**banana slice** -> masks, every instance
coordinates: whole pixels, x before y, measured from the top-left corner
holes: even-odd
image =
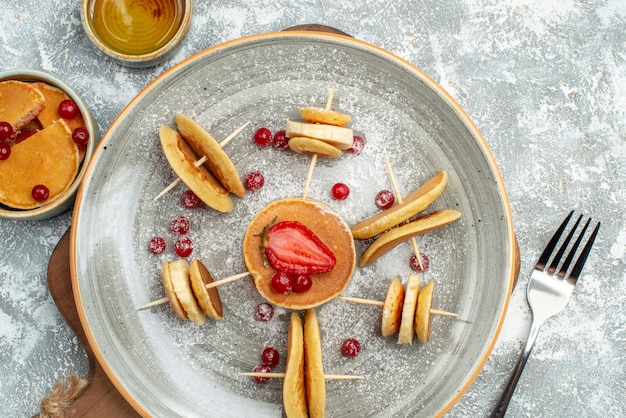
[[[382,311],[382,319],[381,332],[383,337],[387,337],[396,333],[400,327],[402,315],[402,311],[405,295],[405,290],[399,278],[395,277],[391,282],[384,301]]]
[[[453,222],[461,217],[461,213],[455,210],[441,210],[431,214],[425,215],[415,220],[392,229],[378,237],[363,253],[359,262],[359,266],[363,267],[374,261],[394,248],[398,245],[414,236],[422,234],[439,228]]]
[[[365,239],[373,237],[401,223],[423,211],[435,200],[439,197],[447,185],[448,179],[448,175],[446,171],[442,171],[429,180],[416,190],[403,199],[403,203],[396,205],[360,222],[351,228],[354,238],[359,239]]]
[[[306,392],[308,409],[310,418],[325,417],[325,404],[326,396],[324,371],[322,361],[322,354],[320,330],[315,311],[312,307],[306,311],[304,323],[304,341]]]
[[[419,293],[417,309],[415,316],[415,327],[417,336],[419,341],[425,344],[429,342],[431,327],[431,315],[430,311],[432,306],[432,301],[434,290],[434,283],[430,282],[425,285]]]
[[[288,334],[287,357],[285,375],[283,383],[283,404],[285,413],[288,418],[297,417],[307,418],[308,414],[304,370],[304,348],[303,325],[301,319],[297,312],[292,312],[290,319],[290,324]]]
[[[416,274],[409,274],[402,312],[402,315],[397,344],[412,344],[414,334],[415,318],[415,314],[418,303],[418,296],[420,284],[420,275]]]
[[[321,140],[305,137],[292,137],[288,143],[289,147],[294,151],[302,154],[311,156],[315,154],[322,157],[331,158],[336,158],[342,155],[342,151],[338,148]]]
[[[307,137],[321,140],[337,147],[342,150],[349,149],[353,143],[353,133],[352,129],[332,125],[314,124],[287,120],[286,125],[286,135],[288,138],[299,137]]]
[[[205,315],[199,306],[190,285],[189,265],[183,258],[170,263],[169,274],[175,295],[187,315],[189,319],[200,325],[205,324]]]
[[[301,107],[299,110],[301,115],[307,122],[325,124],[343,127],[351,121],[351,116],[343,113],[328,109],[316,107]]]
[[[199,124],[190,118],[179,113],[175,118],[178,130],[185,140],[199,157],[206,156],[207,160],[204,164],[208,169],[218,180],[225,189],[239,197],[245,196],[245,189],[240,177],[232,161],[216,139],[211,135]]]
[[[204,264],[199,259],[194,259],[191,264],[189,269],[190,281],[193,292],[202,311],[209,317],[216,320],[221,320],[223,317],[223,309],[217,286],[209,289],[205,288],[207,284],[214,282],[214,279]]]
[[[164,153],[169,163],[173,170],[188,187],[207,205],[221,212],[230,212],[233,208],[233,204],[227,190],[225,190],[219,182],[204,166],[197,167],[193,164],[197,159],[195,154],[179,133],[167,126],[162,126],[159,130],[159,136]]]
[[[168,300],[170,305],[176,314],[181,318],[187,321],[189,318],[183,307],[179,301],[176,295],[172,281],[172,266],[175,271],[186,268],[182,266],[177,268],[176,264],[183,264],[187,265],[185,259],[181,259],[176,261],[172,262],[167,261],[163,263],[162,268],[162,280],[166,294]]]

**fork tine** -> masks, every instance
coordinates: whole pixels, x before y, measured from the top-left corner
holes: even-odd
[[[535,267],[540,270],[544,270],[547,263],[551,255],[568,223],[574,212],[573,209],[566,217],[565,219],[554,234],[537,262]]]
[[[568,271],[570,265],[580,244],[589,225],[591,221],[591,218],[587,220],[587,221],[583,227],[571,249],[564,262],[558,274],[562,278],[564,278]],[[576,228],[575,227],[569,235],[572,235]]]
[[[553,259],[548,269],[548,273],[552,274],[555,272],[559,264],[559,263],[578,227],[582,218],[582,215],[580,215],[571,229],[566,238],[563,242],[557,253]],[[579,244],[579,240],[573,248],[572,251],[575,251]],[[563,268],[561,269],[567,270],[567,268]]]
[[[591,249],[599,230],[600,224],[599,221],[592,233],[575,264],[569,277],[568,280],[576,283],[589,254]]]

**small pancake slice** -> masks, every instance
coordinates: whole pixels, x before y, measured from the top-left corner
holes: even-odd
[[[223,149],[217,140],[211,135],[199,124],[185,115],[178,114],[175,119],[178,130],[185,140],[199,157],[205,156],[207,159],[205,165],[211,173],[215,176],[225,189],[239,197],[245,196],[245,189],[240,177],[234,164],[228,155]]]
[[[30,209],[40,207],[53,201],[66,191],[74,181],[79,168],[79,155],[78,148],[71,138],[71,131],[61,118],[55,123],[11,147],[10,157],[5,160],[0,160],[0,203],[13,208],[22,209]],[[36,201],[32,196],[32,188],[38,185],[45,185],[49,191],[49,196],[47,200],[42,202]]]
[[[285,414],[288,418],[293,418],[298,417],[307,418],[308,414],[307,399],[305,381],[304,358],[304,346],[303,325],[301,319],[297,312],[291,312],[290,323],[288,334],[287,357],[285,376],[283,383],[283,403]]]
[[[384,338],[394,334],[399,330],[402,317],[402,312],[405,295],[405,290],[400,279],[396,276],[391,282],[384,301],[382,311],[382,316],[381,333]]]
[[[312,308],[306,310],[304,324],[304,342],[305,364],[305,371],[306,391],[309,414],[310,418],[324,417],[326,396],[324,370],[322,360],[322,353],[320,329],[316,314],[314,309]]]
[[[307,122],[325,124],[343,127],[351,121],[351,116],[334,110],[317,107],[301,107],[299,110],[301,115]]]
[[[418,303],[418,296],[420,284],[420,275],[416,274],[409,274],[402,311],[402,315],[397,344],[412,344],[414,334],[415,318],[415,314]]]
[[[167,126],[162,126],[159,130],[159,136],[164,153],[169,163],[173,170],[188,187],[207,205],[221,212],[230,212],[233,208],[233,203],[228,193],[211,173],[203,166],[196,167],[194,164],[197,158],[193,151],[178,132]]]
[[[14,131],[18,131],[31,121],[44,109],[45,103],[44,95],[37,89],[29,83],[16,80],[7,80],[0,82],[0,121],[6,121],[12,125]]]
[[[292,150],[298,153],[310,156],[315,155],[328,158],[336,158],[342,156],[342,151],[338,148],[332,145],[317,139],[304,137],[294,137],[289,140],[288,145]]]
[[[287,120],[286,125],[286,135],[288,138],[301,137],[305,137],[317,139],[328,143],[342,150],[351,148],[353,144],[353,133],[352,129],[332,125],[316,124]]]
[[[207,284],[214,282],[214,279],[204,264],[199,259],[194,259],[191,264],[189,269],[191,286],[194,294],[200,307],[205,314],[212,319],[219,320],[223,318],[223,308],[217,287],[213,287],[209,289],[205,288]]]
[[[181,259],[174,262],[167,261],[163,263],[162,268],[162,280],[166,294],[168,300],[170,305],[176,314],[181,318],[187,321],[189,318],[183,307],[179,301],[176,295],[172,281],[171,275],[171,271],[172,263],[186,263],[185,259]]]
[[[183,259],[178,259],[178,260],[171,262],[169,266],[169,275],[176,297],[186,313],[189,319],[200,325],[204,324],[205,320],[205,316],[198,304],[190,285],[189,264]]]
[[[432,302],[434,290],[434,282],[428,282],[419,293],[418,300],[418,307],[416,312],[415,321],[416,326],[415,327],[417,336],[419,341],[425,344],[429,342],[431,327],[431,315],[430,311],[432,306]]]

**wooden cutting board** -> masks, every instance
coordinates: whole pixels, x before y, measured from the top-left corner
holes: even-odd
[[[65,319],[87,353],[89,367],[87,379],[89,384],[79,397],[71,406],[72,417],[106,418],[111,417],[136,417],[140,416],[122,396],[111,382],[97,361],[81,324],[73,295],[69,263],[70,243],[70,230],[68,230],[59,241],[49,261],[47,279],[50,292],[60,312]],[[286,30],[298,30],[321,31],[345,35],[345,33],[336,29],[321,25],[299,25]],[[516,250],[516,280],[519,273],[519,250]]]

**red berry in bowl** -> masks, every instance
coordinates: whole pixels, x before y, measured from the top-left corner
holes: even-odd
[[[4,160],[8,159],[11,153],[11,148],[8,144],[4,143],[0,143],[0,160]]]
[[[255,143],[261,146],[266,146],[270,144],[272,140],[272,134],[271,132],[268,128],[262,127],[256,131],[254,135],[254,139]]]
[[[275,133],[273,139],[273,144],[275,148],[280,149],[284,149],[288,148],[289,139],[286,135],[286,131],[284,130],[280,130]]]
[[[280,360],[280,356],[279,351],[272,347],[266,347],[262,352],[261,356],[261,360],[263,364],[270,367],[274,367],[278,365]]]
[[[83,127],[77,127],[72,133],[72,139],[77,145],[82,146],[86,145],[88,143],[89,139],[89,133],[87,129]]]
[[[344,200],[348,197],[350,193],[350,189],[349,186],[343,183],[337,183],[332,186],[331,191],[333,197],[338,200]]]
[[[353,136],[353,142],[352,146],[346,151],[352,154],[357,154],[361,153],[364,148],[365,145],[364,140],[362,137],[358,136],[354,135],[356,136]]]
[[[270,321],[273,317],[274,313],[274,309],[272,305],[268,303],[264,302],[257,305],[255,309],[255,318],[262,322],[266,322]]]
[[[191,226],[189,219],[183,215],[177,217],[171,221],[170,226],[171,230],[175,233],[181,235],[187,234]]]
[[[262,173],[258,171],[255,171],[248,174],[245,179],[245,185],[248,190],[256,191],[263,187],[264,183],[264,177]]]
[[[4,121],[0,121],[0,140],[8,139],[9,138],[13,135],[14,131],[12,125],[8,122]]]
[[[59,116],[65,119],[71,119],[75,117],[79,113],[79,109],[77,105],[72,99],[67,99],[60,102],[58,108],[58,112]]]
[[[39,202],[43,202],[47,200],[49,197],[49,189],[44,185],[39,185],[33,186],[32,193],[32,198]]]
[[[292,283],[292,288],[294,292],[298,293],[302,293],[308,291],[312,286],[312,281],[311,277],[307,274],[299,274],[293,276]]]
[[[354,357],[358,355],[360,351],[361,347],[359,341],[354,338],[349,338],[344,341],[341,348],[343,354],[348,357]]]
[[[428,257],[425,253],[420,253],[421,267],[415,254],[413,254],[410,258],[410,265],[413,270],[418,271],[424,271],[428,270],[430,262]]]
[[[174,247],[175,252],[178,256],[183,258],[187,257],[191,255],[193,251],[193,244],[192,240],[188,237],[181,237],[175,242]]]
[[[152,238],[149,243],[149,251],[154,254],[157,255],[161,254],[165,251],[166,247],[166,243],[163,237],[158,236]]]
[[[253,372],[258,373],[267,373],[271,372],[271,368],[268,366],[264,364],[259,364],[253,368]],[[261,377],[255,376],[254,379],[255,380],[257,384],[262,384],[268,381],[270,377]]]
[[[198,196],[191,190],[187,189],[181,196],[181,203],[184,208],[188,209],[192,209],[196,208],[200,206],[202,202]]]
[[[378,207],[382,209],[387,209],[394,205],[395,199],[394,194],[390,191],[385,189],[378,192],[375,198],[375,202]]]
[[[271,281],[271,287],[274,292],[281,294],[289,294],[292,290],[292,284],[291,275],[283,271],[278,271],[272,276]]]

